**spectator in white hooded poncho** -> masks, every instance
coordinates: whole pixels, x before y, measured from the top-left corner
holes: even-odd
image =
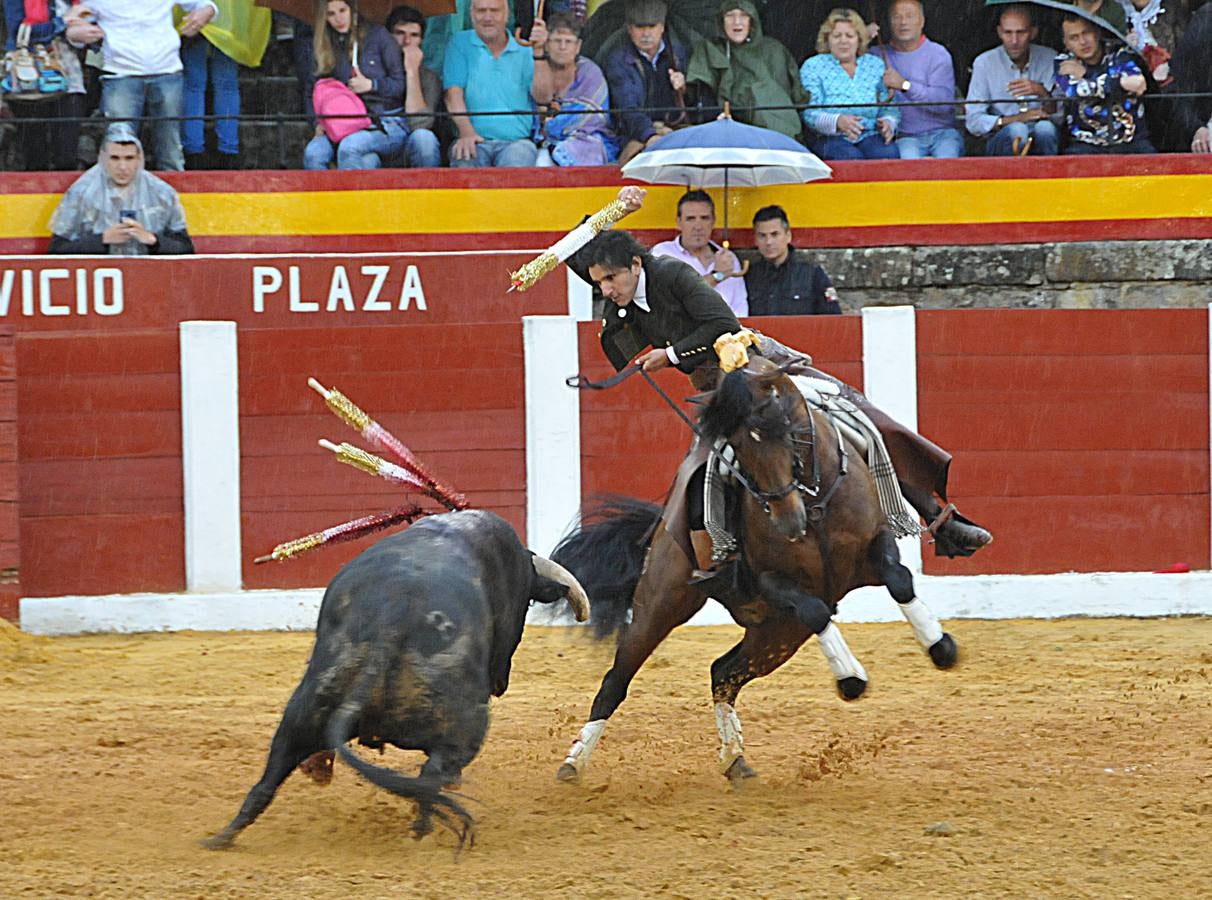
[[[142,145],[128,123],[116,123],[107,130],[97,164],[83,174],[66,192],[51,220],[52,238],[50,248],[51,254],[140,255],[193,254],[194,248],[187,231],[183,207],[175,190],[165,182],[145,170]]]

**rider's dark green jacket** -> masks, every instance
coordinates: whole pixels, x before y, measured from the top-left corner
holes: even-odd
[[[720,294],[705,283],[699,274],[687,264],[669,257],[654,257],[647,254],[641,259],[645,276],[645,298],[649,311],[645,311],[634,301],[623,307],[606,302],[600,338],[603,351],[616,370],[621,370],[649,346],[656,348],[672,347],[678,359],[677,368],[688,374],[704,364],[716,364],[718,360],[713,344],[720,335],[740,331],[740,323]],[[573,269],[583,279],[591,283],[587,272],[574,265]]]

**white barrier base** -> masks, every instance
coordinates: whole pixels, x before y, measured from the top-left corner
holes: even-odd
[[[1022,576],[915,576],[916,593],[940,619],[1057,618],[1067,616],[1133,616],[1212,615],[1212,571],[1176,574],[1128,573],[1066,574]],[[322,588],[197,594],[144,594],[20,599],[20,626],[26,632],[49,635],[154,632],[186,630],[212,631],[313,630],[323,592]],[[843,600],[837,619],[842,622],[900,621],[901,617],[894,601],[883,588],[863,588]],[[689,621],[691,625],[732,624],[731,616],[713,601]],[[548,621],[535,606],[534,621]]]

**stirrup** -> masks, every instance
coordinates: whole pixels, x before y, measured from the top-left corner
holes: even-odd
[[[933,543],[939,530],[947,523],[957,511],[956,504],[948,502],[932,522],[927,526],[926,530],[931,536],[931,543]]]

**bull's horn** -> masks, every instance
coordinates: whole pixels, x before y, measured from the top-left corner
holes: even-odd
[[[582,622],[587,621],[590,616],[589,602],[586,593],[575,577],[567,570],[558,564],[536,554],[533,558],[534,569],[539,575],[567,586],[569,590],[568,599],[577,621]]]

